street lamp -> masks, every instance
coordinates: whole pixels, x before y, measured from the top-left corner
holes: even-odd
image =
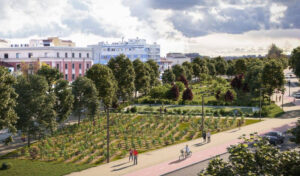
[[[202,93],[201,97],[202,95],[202,116],[201,129],[202,135],[204,132],[204,98],[205,96],[209,96],[209,94],[206,94],[210,92],[200,92]]]
[[[266,89],[264,88],[260,88],[260,111],[259,109],[260,113],[260,119],[261,121],[261,117],[262,107],[261,96],[262,90]]]
[[[289,90],[289,97],[290,95],[290,84],[291,84],[290,80],[288,80]]]

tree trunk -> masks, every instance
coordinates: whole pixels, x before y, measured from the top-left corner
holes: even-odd
[[[78,120],[78,126],[80,126],[80,123],[81,113],[79,113]]]
[[[108,108],[106,109],[107,113],[107,163],[109,163],[109,156],[110,158],[109,153],[109,144],[110,140],[109,137],[110,139],[109,130],[109,109]]]
[[[27,138],[28,136],[28,144],[27,144],[29,148],[31,143],[31,142],[29,130],[28,131],[27,136],[28,134]]]

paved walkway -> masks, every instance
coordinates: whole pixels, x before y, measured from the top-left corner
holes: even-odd
[[[235,129],[219,133],[212,136],[212,142],[207,144],[202,145],[202,141],[198,139],[175,145],[167,147],[157,150],[141,154],[138,159],[138,165],[132,165],[132,163],[129,163],[127,158],[119,160],[113,162],[88,169],[80,172],[76,172],[69,175],[75,176],[79,175],[90,176],[103,175],[112,176],[116,175],[139,176],[150,176],[161,175],[171,171],[194,163],[222,153],[226,152],[226,148],[230,145],[239,142],[238,138],[243,134],[249,134],[255,132],[262,133],[271,130],[288,129],[295,125],[297,118],[288,118],[286,119],[267,119],[259,123],[254,124],[247,126],[241,128],[241,130]],[[185,145],[189,145],[193,155],[189,158],[180,162],[178,161],[179,153],[180,149],[184,148]]]

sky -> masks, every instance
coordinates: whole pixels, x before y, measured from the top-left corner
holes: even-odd
[[[114,42],[121,41],[122,37],[126,39],[139,37],[144,38],[150,43],[156,42],[161,45],[161,56],[169,52],[196,52],[201,55],[214,56],[265,55],[272,42],[283,49],[286,54],[290,53],[292,49],[300,45],[300,0],[0,0],[0,38],[13,42],[25,42],[32,38],[36,39],[56,36],[66,39],[70,39],[76,42],[77,46],[86,46],[90,44],[95,44],[101,41]]]

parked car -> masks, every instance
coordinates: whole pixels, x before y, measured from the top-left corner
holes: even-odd
[[[296,98],[300,98],[300,93],[297,93],[293,96]]]
[[[283,134],[280,132],[276,131],[273,131],[269,132],[263,135],[263,137],[264,137],[268,140],[270,144],[276,145],[280,143],[282,144],[284,142],[284,138],[285,138]]]

